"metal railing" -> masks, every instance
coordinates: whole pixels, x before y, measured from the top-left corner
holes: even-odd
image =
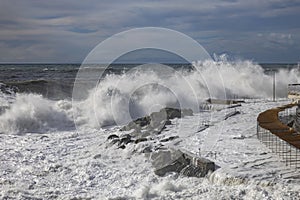
[[[281,139],[277,136],[272,133],[268,130],[261,127],[257,123],[257,138],[264,144],[274,153],[279,156],[280,160],[283,162],[285,162],[286,166],[292,167],[293,168],[300,169],[300,149],[297,148],[291,145],[287,142]],[[277,130],[280,132],[283,130]]]

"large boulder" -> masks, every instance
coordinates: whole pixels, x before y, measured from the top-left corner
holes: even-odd
[[[171,172],[176,172],[183,175],[190,177],[203,177],[210,171],[214,171],[216,167],[215,166],[214,162],[204,158],[202,158],[190,153],[183,153],[183,152],[179,150],[169,149],[163,149],[165,150],[160,150],[156,152],[152,152],[151,156],[152,164],[155,170],[155,174],[159,176],[163,176]]]
[[[149,132],[153,132],[155,129],[158,133],[165,128],[165,125],[169,125],[170,123],[170,119],[179,118],[183,117],[184,116],[192,116],[194,112],[190,109],[186,109],[168,108],[169,107],[161,109],[159,112],[154,112],[152,113],[148,116],[142,117],[135,120],[134,120],[127,125],[121,128],[121,131],[126,131],[135,130],[135,132],[141,132],[142,129],[145,129],[149,131]]]

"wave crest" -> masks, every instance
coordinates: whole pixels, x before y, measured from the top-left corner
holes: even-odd
[[[31,133],[36,133],[48,131],[65,130],[70,127],[74,127],[73,121],[68,115],[66,108],[70,109],[70,107],[63,105],[67,102],[59,101],[55,102],[44,98],[40,95],[32,94],[17,94],[15,100],[10,107],[0,117],[0,128],[2,132],[9,133],[16,133],[18,134],[30,132]]]

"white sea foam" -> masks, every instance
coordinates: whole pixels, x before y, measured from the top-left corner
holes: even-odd
[[[34,133],[39,132],[43,132],[52,130],[64,130],[73,126],[73,122],[67,114],[67,110],[72,108],[66,105],[66,102],[60,101],[55,102],[44,98],[40,95],[32,94],[17,94],[15,100],[9,108],[0,117],[0,128],[2,132],[9,133],[17,133],[32,132]]]
[[[109,125],[129,123],[133,118],[144,116],[167,106],[171,107],[192,108],[195,112],[199,112],[199,106],[206,98],[232,98],[236,97],[243,98],[272,98],[273,77],[272,74],[266,75],[262,67],[250,61],[241,61],[229,62],[224,59],[217,61],[211,61],[199,62],[194,64],[196,70],[188,72],[186,71],[172,71],[168,74],[153,70],[134,70],[121,74],[111,74],[106,76],[97,87],[91,90],[88,97],[84,100],[74,101],[72,109],[69,101],[60,101],[54,102],[37,95],[31,94],[18,94],[15,100],[9,103],[10,107],[0,117],[0,126],[2,132],[18,133],[25,132],[41,132],[55,129],[60,130],[67,130],[72,124],[73,119],[71,112],[74,111],[74,119],[77,126],[101,127]],[[277,97],[286,97],[287,93],[286,87],[290,83],[300,83],[300,74],[296,69],[288,70],[281,69],[276,74],[276,93]]]
[[[191,199],[298,199],[300,190],[299,185],[298,172],[288,168],[265,146],[254,137],[256,124],[257,113],[270,108],[284,104],[287,102],[275,102],[249,100],[239,108],[242,113],[229,119],[222,125],[222,111],[211,111],[220,116],[213,126],[202,132],[196,133],[192,131],[198,120],[198,115],[184,118],[182,123],[185,124],[185,131],[193,134],[188,137],[181,137],[182,141],[175,147],[185,149],[196,153],[203,142],[202,137],[208,133],[219,138],[213,150],[217,156],[211,155],[207,157],[221,167],[207,177],[201,178],[186,177],[176,174],[169,174],[164,177],[156,176],[149,159],[143,154],[137,153],[129,154],[136,144],[132,143],[127,145],[126,149],[118,149],[114,146],[107,148],[107,137],[112,134],[121,134],[117,128],[106,130],[97,130],[88,128],[79,131],[79,135],[72,131],[63,131],[47,133],[42,136],[35,134],[27,134],[22,136],[5,134],[1,135],[0,152],[0,158],[2,162],[0,166],[0,199],[41,199],[45,198],[66,199]],[[162,134],[166,136],[173,136],[179,131],[175,124],[169,127]],[[62,102],[58,107],[67,111],[70,107],[69,102]],[[223,129],[222,135],[218,136],[218,128],[214,127],[219,127]],[[232,139],[244,134],[245,139]],[[46,103],[53,106],[57,103],[52,104],[48,102]],[[147,141],[148,144],[153,141]]]
[[[229,62],[225,60],[215,62],[213,61],[200,62],[193,64],[197,70],[191,72],[181,71],[172,74],[168,76],[162,75],[159,72],[138,70],[133,73],[125,73],[120,75],[112,74],[105,77],[100,83],[98,87],[90,91],[90,94],[86,100],[82,102],[78,112],[75,116],[81,119],[80,124],[87,124],[91,126],[102,126],[111,125],[116,123],[121,124],[127,123],[134,118],[141,117],[168,106],[186,108],[192,108],[195,112],[199,112],[199,106],[206,98],[264,98],[262,99],[271,98],[273,94],[273,74],[266,75],[262,67],[250,61],[243,61]],[[296,69],[290,70],[281,69],[276,74],[276,96],[281,98],[287,96],[287,92],[286,88],[289,83],[296,83],[300,81],[300,73]]]

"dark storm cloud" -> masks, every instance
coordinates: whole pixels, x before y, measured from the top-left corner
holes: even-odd
[[[299,60],[300,32],[299,18],[300,2],[291,0],[255,0],[251,1],[239,0],[223,0],[201,1],[196,0],[182,1],[177,0],[169,1],[131,1],[127,0],[109,1],[88,0],[84,1],[64,0],[41,1],[37,0],[1,0],[0,5],[0,62],[81,62],[88,52],[101,41],[114,34],[132,28],[150,26],[159,26],[174,29],[182,32],[199,41],[211,54],[227,52],[244,58],[258,61],[283,62],[295,62]]]

